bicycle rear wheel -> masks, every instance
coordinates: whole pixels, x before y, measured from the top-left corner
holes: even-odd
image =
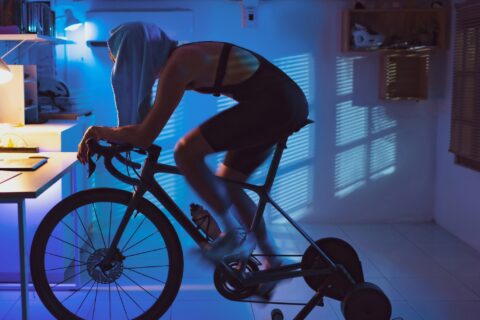
[[[49,311],[58,319],[158,319],[165,313],[173,302],[179,290],[183,273],[183,254],[177,234],[169,221],[161,211],[146,199],[142,199],[135,208],[134,212],[121,238],[112,262],[112,269],[103,272],[99,265],[103,259],[132,196],[128,191],[105,188],[79,192],[58,203],[44,218],[34,236],[30,258],[32,280],[39,297]]]

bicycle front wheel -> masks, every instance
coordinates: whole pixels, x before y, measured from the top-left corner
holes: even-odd
[[[39,297],[48,310],[58,319],[159,319],[168,309],[173,302],[180,287],[183,271],[183,254],[177,234],[166,216],[148,200],[142,199],[135,208],[134,213],[121,237],[113,258],[111,268],[105,270],[100,267],[124,213],[132,197],[132,193],[120,190],[104,188],[78,192],[58,203],[45,217],[34,235],[30,258],[32,280]]]

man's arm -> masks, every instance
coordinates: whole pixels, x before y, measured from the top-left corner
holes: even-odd
[[[91,127],[86,133],[79,146],[78,158],[86,161],[86,150],[85,143],[88,138],[93,138],[97,140],[107,140],[113,142],[130,144],[137,147],[144,148],[148,148],[154,141],[166,124],[182,98],[187,85],[199,75],[205,69],[205,64],[202,57],[195,52],[192,55],[190,50],[179,51],[179,50],[170,57],[168,62],[161,74],[157,88],[155,101],[151,109],[146,117],[141,124],[135,125],[124,126],[116,128],[104,127]]]

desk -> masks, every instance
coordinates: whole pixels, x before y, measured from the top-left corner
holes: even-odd
[[[48,162],[41,167],[34,171],[25,171],[20,175],[12,179],[0,184],[0,203],[13,203],[17,205],[18,215],[18,222],[19,244],[21,292],[22,320],[28,319],[28,274],[27,267],[28,255],[25,246],[25,226],[26,222],[25,203],[25,199],[30,198],[36,198],[67,173],[74,175],[74,164],[77,162],[76,153],[72,152],[45,152],[40,154],[49,157]],[[74,177],[71,178],[74,182]]]

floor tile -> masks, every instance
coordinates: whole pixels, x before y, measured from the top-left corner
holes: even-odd
[[[0,291],[0,301],[15,301],[19,299],[20,297],[20,293],[19,291],[7,290],[5,291]]]
[[[13,309],[18,302],[18,298],[17,300],[13,300],[7,301],[4,300],[0,301],[0,320],[7,320],[7,316],[9,312]]]
[[[302,308],[301,306],[289,306],[283,305],[279,306],[271,305],[266,305],[252,304],[252,309],[256,320],[271,320],[271,313],[273,309],[277,308],[281,310],[284,316],[284,319],[293,319],[298,313]],[[317,307],[305,318],[308,320],[320,319],[325,320],[333,320],[344,319],[342,318],[338,318],[337,314],[333,310],[330,304],[326,303],[324,307]]]
[[[246,303],[234,302],[226,300],[222,301],[213,300],[206,300],[202,301],[176,301],[172,308],[172,319],[198,319],[219,320],[223,320],[227,319],[232,320],[253,320],[254,318],[253,312],[250,303]]]
[[[429,301],[436,300],[479,300],[479,297],[469,288],[451,276],[419,276],[415,277],[386,277],[393,287],[404,297],[408,300],[425,300]]]
[[[431,275],[444,276],[448,275],[448,271],[437,262],[418,248],[407,244],[398,245],[392,244],[384,244],[380,245],[363,245],[359,247],[360,249],[380,272],[384,276],[408,276]]]
[[[398,224],[392,225],[392,229],[393,228],[408,239],[414,243],[418,245],[466,245],[462,241],[453,235],[449,233],[441,227],[433,223],[418,223],[416,224],[412,223],[410,224]]]
[[[453,276],[469,288],[479,297],[480,297],[480,276],[467,276],[453,275]]]
[[[190,301],[197,300],[225,300],[217,291],[213,282],[213,277],[209,279],[205,278],[184,278],[179,292],[176,299],[179,300],[186,300]]]
[[[382,224],[367,224],[349,225],[345,224],[339,226],[342,231],[346,234],[352,243],[363,244],[368,245],[381,243],[388,244],[395,244],[400,243],[405,241],[405,239],[393,226]],[[379,242],[380,238],[382,240]]]
[[[451,320],[455,319],[462,320],[478,320],[480,313],[480,301],[413,301],[411,303],[414,309],[426,320]]]
[[[37,320],[56,320],[56,318],[51,315],[42,305],[35,304],[31,304],[29,312],[30,316],[30,319]],[[4,319],[0,318],[0,319],[5,320],[18,320],[22,319],[21,314],[20,304],[18,303],[8,314]],[[127,318],[122,317],[120,309],[116,311],[118,312],[113,312],[112,319],[118,320]],[[165,320],[172,319],[170,310],[163,316],[162,316],[160,320]],[[108,319],[108,317],[99,318],[95,315],[96,319]]]
[[[425,253],[446,270],[454,275],[465,276],[480,276],[480,253],[476,252],[475,250],[464,245],[431,245],[426,244],[419,246]]]

